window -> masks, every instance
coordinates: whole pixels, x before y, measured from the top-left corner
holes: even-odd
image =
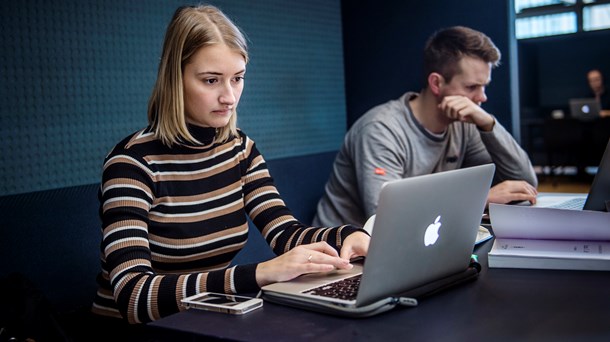
[[[560,14],[555,14],[535,16],[517,19],[516,24],[516,35],[518,39],[537,37],[573,33],[577,31],[577,18],[575,13],[558,13]]]
[[[576,3],[576,0],[571,1],[551,0],[515,0],[515,9],[516,13],[520,13],[524,9],[533,8],[551,5],[555,5],[567,3],[572,5]]]
[[[583,28],[585,31],[605,29],[610,29],[610,4],[605,4],[603,5],[591,6],[583,8]]]
[[[610,0],[515,0],[516,23],[515,21],[517,39],[522,39],[555,35],[566,34],[595,30],[610,29]]]

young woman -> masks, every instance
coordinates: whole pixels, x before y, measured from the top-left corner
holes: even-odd
[[[255,292],[268,283],[290,280],[302,274],[350,268],[349,258],[367,254],[369,237],[363,230],[350,226],[328,227],[311,227],[296,220],[279,196],[262,156],[251,139],[236,127],[236,111],[244,85],[248,57],[246,41],[237,27],[217,8],[211,6],[179,7],[167,29],[157,78],[148,107],[149,126],[118,143],[105,160],[100,194],[103,237],[101,245],[102,270],[98,278],[99,288],[92,310],[97,315],[121,318],[131,323],[148,322],[182,310],[180,299],[205,291],[230,293]],[[232,260],[246,243],[248,231],[247,215],[251,218],[278,257],[262,263],[229,267]]]

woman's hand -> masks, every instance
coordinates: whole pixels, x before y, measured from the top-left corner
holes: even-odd
[[[298,246],[283,254],[271,260],[265,262],[259,263],[256,269],[256,281],[260,287],[272,283],[291,280],[303,274],[321,272],[328,272],[337,269],[350,269],[354,266],[349,263],[349,259],[340,257],[335,249],[325,242],[319,242],[310,244]],[[349,254],[362,253],[362,242],[349,242],[351,236],[355,234],[349,235],[344,244],[344,248],[348,245],[350,250],[355,250]]]
[[[340,258],[350,260],[356,257],[366,256],[368,252],[368,249],[370,241],[370,236],[360,231],[358,231],[349,235],[344,241],[341,248],[340,253]]]

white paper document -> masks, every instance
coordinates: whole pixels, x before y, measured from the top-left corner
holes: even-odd
[[[581,210],[572,210],[496,204],[491,203],[489,207],[490,220],[495,238],[542,239],[586,241],[610,241],[610,213],[604,212]]]
[[[558,258],[572,258],[610,260],[610,242],[588,241],[572,241],[550,240],[536,240],[514,239],[498,239],[493,249],[493,254],[498,255],[523,256]]]
[[[477,237],[475,243],[475,245],[478,245],[492,238],[493,236],[488,229],[480,225],[477,233]]]
[[[515,239],[496,239],[488,255],[488,264],[490,268],[514,268],[537,269],[576,270],[610,271],[610,242],[596,241],[539,240]]]
[[[495,238],[492,248],[488,255],[488,264],[490,268],[521,268],[544,269],[589,270],[610,270],[610,213],[604,212],[581,210],[571,210],[492,204],[489,210],[491,223]]]

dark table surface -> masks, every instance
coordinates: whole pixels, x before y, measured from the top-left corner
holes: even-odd
[[[242,316],[234,316],[197,310],[188,310],[148,324],[162,338],[173,340],[200,340],[209,338],[256,341],[270,340],[275,341],[319,340],[352,341],[388,340],[445,341],[610,341],[610,272],[538,270],[487,268],[487,253],[493,244],[491,240],[474,249],[482,265],[482,272],[477,280],[422,299],[416,308],[401,307],[374,317],[355,319],[344,318],[310,312],[265,302],[263,308]]]

